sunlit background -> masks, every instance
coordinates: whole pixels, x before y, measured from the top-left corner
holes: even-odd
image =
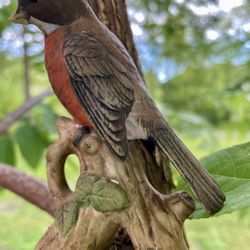
[[[250,2],[245,0],[139,0],[135,1],[129,0],[127,2],[131,25],[148,87],[157,104],[171,125],[196,156],[200,158],[223,148],[249,141],[250,135],[249,125],[250,119]],[[40,94],[50,86],[43,65],[43,37],[33,25],[24,28],[20,25],[11,24],[8,18],[15,7],[16,1],[0,0],[0,121],[31,97]],[[0,162],[5,162],[41,179],[46,180],[44,155],[46,147],[57,138],[55,127],[56,118],[62,115],[69,116],[54,96],[49,96],[13,125],[7,132],[0,136]],[[53,220],[49,215],[8,191],[0,190],[0,250],[24,250],[33,249],[38,240]],[[250,209],[244,209],[232,214],[210,219],[190,220],[186,222],[186,231],[191,250],[248,250],[250,243]],[[73,185],[76,178],[77,162],[72,157],[68,163],[67,173]]]

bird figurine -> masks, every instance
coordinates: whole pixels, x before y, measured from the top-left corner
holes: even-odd
[[[225,196],[217,184],[194,156],[176,135],[169,125],[165,120],[150,96],[145,84],[138,71],[133,60],[119,39],[107,28],[98,19],[86,0],[74,0],[74,4],[68,0],[18,0],[17,10],[11,18],[13,22],[24,24],[34,24],[40,29],[44,36],[45,50],[45,63],[49,79],[53,89],[58,98],[72,116],[77,126],[84,130],[92,128],[96,131],[106,144],[112,153],[122,160],[126,159],[129,149],[128,141],[137,139],[149,141],[159,148],[170,160],[193,191],[207,212],[213,213],[221,209],[225,200]]]

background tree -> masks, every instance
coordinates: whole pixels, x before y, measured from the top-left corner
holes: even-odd
[[[138,48],[147,82],[152,94],[170,122],[197,155],[203,156],[214,151],[234,144],[248,141],[249,130],[248,126],[249,92],[248,80],[249,48],[248,40],[249,34],[249,5],[247,1],[229,11],[222,5],[223,1],[179,1],[129,1],[128,6],[136,43]],[[14,123],[0,139],[1,161],[13,165],[17,165],[26,172],[44,178],[44,168],[38,167],[44,165],[43,159],[45,147],[56,138],[54,124],[55,118],[65,112],[61,106],[57,104],[57,100],[52,96],[38,105],[26,116],[21,120]],[[0,42],[1,57],[0,64],[1,83],[0,116],[0,121],[25,102],[24,82],[23,46],[22,30],[20,30],[20,38],[16,37],[18,27],[9,24],[8,17],[12,11],[15,1],[1,1],[1,30],[2,38]],[[187,230],[193,249],[200,246],[206,249],[227,249],[229,243],[231,249],[238,248],[243,241],[241,249],[246,245],[245,241],[249,227],[245,220],[238,221],[239,215],[249,216],[246,209],[235,215],[204,221],[194,221],[188,222],[188,227],[195,228],[198,232],[210,230],[216,240],[211,242],[207,236],[198,236],[191,230]],[[32,85],[30,90],[31,96],[35,96],[46,90],[49,85],[42,64],[41,47],[38,43],[40,36],[33,27],[29,27],[31,34],[25,36],[29,44],[28,55],[31,63],[30,74]],[[8,224],[8,214],[15,218],[18,224],[19,217],[32,217],[32,212],[25,212],[33,209],[26,205],[21,205],[20,201],[14,202],[9,193],[2,192],[3,208],[2,220],[4,224]],[[3,235],[2,244],[11,245],[10,241],[4,243],[5,238],[17,242],[22,239],[5,233],[6,229],[0,234]],[[75,159],[70,159],[68,173],[73,179],[77,164]],[[231,241],[231,235],[237,235],[237,223],[241,224],[241,230],[247,229],[245,233],[242,232]],[[248,181],[248,176],[242,172],[237,182]],[[38,232],[32,229],[32,233],[39,237],[44,229],[39,224]],[[26,242],[36,242],[31,233],[31,240],[28,236],[22,236]],[[20,235],[27,235],[31,232],[26,227]],[[37,220],[37,211],[35,210],[33,218]],[[226,229],[228,223],[233,232]],[[26,138],[36,138],[31,141]],[[249,159],[245,159],[246,165]],[[29,233],[25,234],[26,229]]]

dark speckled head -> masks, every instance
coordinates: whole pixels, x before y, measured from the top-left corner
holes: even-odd
[[[43,22],[62,26],[63,25],[69,24],[76,20],[81,16],[86,16],[91,13],[90,8],[86,0],[73,0],[75,1],[69,0],[18,0],[18,5],[17,9],[15,13],[12,17],[12,21],[21,23],[25,23],[29,22],[31,16]]]

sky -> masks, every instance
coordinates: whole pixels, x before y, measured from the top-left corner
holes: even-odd
[[[152,67],[152,65],[157,65],[157,69],[154,69],[157,73],[159,81],[164,83],[165,82],[173,77],[177,74],[184,70],[182,68],[177,66],[175,62],[168,60],[164,60],[166,61],[159,63],[155,62],[151,55],[153,53],[155,53],[146,46],[146,41],[145,34],[142,29],[141,26],[145,19],[143,12],[137,12],[136,10],[130,9],[129,12],[130,16],[137,22],[132,23],[131,27],[135,38],[141,59],[144,63],[144,68]],[[230,11],[234,8],[241,6],[245,0],[218,0],[218,6],[209,4],[206,6],[203,5],[202,7],[195,5],[191,3],[189,6],[190,10],[194,12],[197,16],[204,16],[221,12],[223,12],[225,16],[231,14]],[[211,41],[217,40],[221,36],[216,30],[212,29],[208,29],[206,33],[206,38]],[[160,16],[156,19],[160,24],[166,21],[166,16]],[[245,31],[250,30],[250,23],[243,24],[243,28]],[[176,0],[176,2],[180,4],[184,2],[184,0]],[[171,9],[170,12],[174,14],[175,11],[178,11],[178,9]],[[147,63],[144,62],[149,62],[147,67]]]
[[[3,8],[1,7],[6,6],[10,4],[10,0],[0,0],[0,8]]]
[[[201,16],[206,15],[217,12],[222,11],[226,13],[228,13],[234,8],[241,6],[246,0],[218,0],[218,6],[213,5],[209,5],[200,7],[193,4],[189,4],[190,9],[196,14]],[[142,12],[138,12],[130,11],[130,15],[132,15],[136,19],[138,23],[142,23],[145,19],[143,14]],[[133,33],[136,36],[142,36],[143,32],[139,25],[134,23],[131,26]],[[213,40],[216,39],[218,34],[215,34],[215,32],[211,32],[207,35]],[[176,0],[176,2],[181,3],[185,2],[184,1],[184,0]],[[160,20],[160,18],[164,19],[164,17],[159,17]],[[161,22],[161,20],[158,21]]]
[[[244,3],[244,0],[219,0],[219,8],[224,11],[227,12],[229,12],[232,8],[240,6]]]

